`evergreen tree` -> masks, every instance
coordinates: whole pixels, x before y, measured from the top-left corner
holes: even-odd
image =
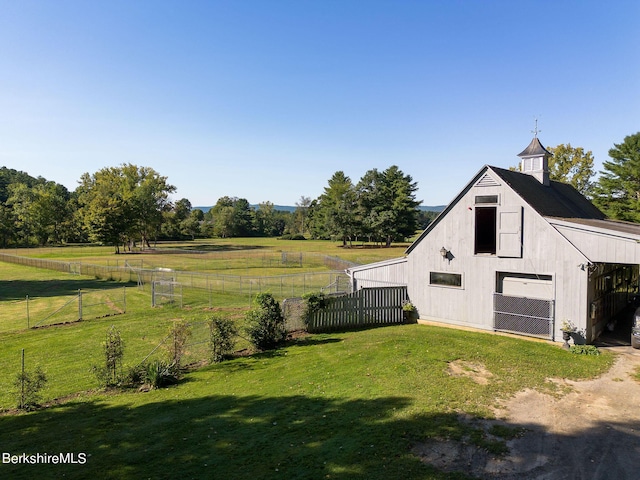
[[[627,136],[621,144],[614,144],[614,148],[610,149],[608,153],[611,160],[603,163],[604,170],[601,175],[594,190],[594,203],[606,214],[610,217],[616,219],[635,222],[640,222],[640,132]]]

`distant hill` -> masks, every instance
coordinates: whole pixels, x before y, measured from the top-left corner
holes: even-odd
[[[441,205],[437,206],[419,206],[419,209],[424,210],[422,211],[438,212],[438,213],[443,211],[446,207],[446,205]]]
[[[441,205],[437,206],[421,206],[418,208],[424,211],[439,212],[443,211],[446,207],[446,205]],[[294,212],[297,207],[293,206],[274,205],[274,209],[280,211]],[[197,206],[192,209],[199,209],[206,213],[213,207],[209,206],[206,207],[202,206]],[[254,204],[250,206],[254,209],[258,209],[259,205]]]

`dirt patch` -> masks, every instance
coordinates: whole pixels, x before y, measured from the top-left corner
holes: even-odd
[[[493,375],[484,365],[474,362],[468,362],[459,360],[448,363],[448,374],[454,376],[464,376],[479,384],[484,385],[488,384]]]
[[[493,423],[522,433],[506,441],[507,453],[503,455],[492,455],[487,450],[465,442],[435,441],[415,446],[413,452],[425,462],[445,471],[458,471],[483,479],[628,479],[637,478],[640,460],[640,384],[634,376],[640,366],[640,351],[628,347],[612,349],[619,356],[612,368],[600,378],[579,382],[564,380],[556,380],[568,393],[559,397],[531,390],[519,392],[496,412],[497,421],[485,422],[487,431]],[[463,374],[480,381],[485,377],[476,374],[477,365],[456,365],[452,362],[450,369],[451,374]]]

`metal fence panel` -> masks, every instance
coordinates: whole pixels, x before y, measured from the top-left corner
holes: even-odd
[[[551,339],[552,333],[554,314],[554,304],[553,300],[536,299],[532,298],[509,296],[497,293],[494,293],[494,329],[497,330]]]

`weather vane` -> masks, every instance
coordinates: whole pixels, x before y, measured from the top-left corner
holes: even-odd
[[[538,129],[538,118],[536,117],[534,117],[535,123],[534,131],[533,129],[531,132],[534,133],[534,137],[537,138],[538,133],[539,133],[542,131]]]

